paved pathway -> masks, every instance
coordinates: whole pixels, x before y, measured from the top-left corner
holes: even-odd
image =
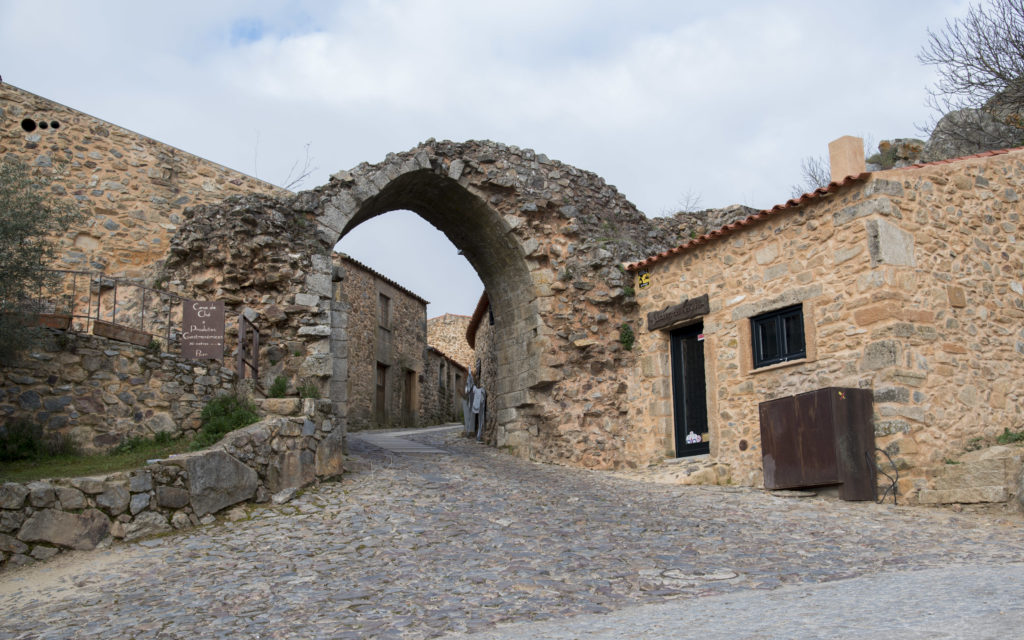
[[[103,551],[72,555],[47,564],[0,575],[0,638],[428,638],[444,636],[482,638],[658,638],[988,638],[1017,638],[1024,618],[1024,526],[1020,519],[1000,519],[930,510],[768,495],[755,490],[646,484],[601,473],[523,462],[443,430],[407,436],[452,455],[394,454],[353,438],[352,451],[369,462],[370,469],[308,491],[286,506],[254,506],[247,521],[229,522]]]

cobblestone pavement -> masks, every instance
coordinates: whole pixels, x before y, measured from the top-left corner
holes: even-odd
[[[1015,621],[1022,620],[1023,521],[923,509],[771,495],[751,489],[677,486],[639,482],[607,474],[525,462],[460,438],[456,432],[432,431],[412,438],[453,454],[391,454],[351,437],[353,452],[369,462],[368,469],[308,491],[287,505],[251,507],[249,517],[107,550],[77,554],[0,575],[0,638],[429,638],[449,634],[488,637],[660,637],[655,626],[676,621],[675,637],[803,638],[855,637],[854,628],[909,630],[901,612],[915,601],[958,600],[962,619],[996,608]],[[850,634],[819,634],[813,623],[814,598],[831,603]],[[711,634],[712,622],[735,620],[742,632]],[[969,626],[970,633],[929,637],[1000,637]],[[792,631],[778,628],[789,610],[797,619]],[[1003,581],[1017,584],[1007,597]]]

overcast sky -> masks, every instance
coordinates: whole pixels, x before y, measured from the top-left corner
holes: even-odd
[[[801,158],[826,154],[828,141],[847,133],[871,138],[920,137],[918,127],[931,117],[923,103],[934,72],[915,61],[927,31],[966,11],[966,0],[865,0],[856,4],[820,1],[711,1],[455,0],[335,1],[179,0],[175,2],[0,0],[0,74],[6,82],[240,171],[283,185],[308,151],[315,169],[302,187],[322,185],[331,173],[410,149],[426,139],[488,139],[528,148],[600,175],[650,216],[668,214],[697,199],[703,208],[740,203],[763,208],[785,201],[801,178]],[[472,312],[483,285],[445,237],[413,214],[395,212],[360,226],[339,247],[432,302],[427,315]]]

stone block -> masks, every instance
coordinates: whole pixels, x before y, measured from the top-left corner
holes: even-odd
[[[29,494],[29,489],[20,484],[14,483],[4,483],[0,488],[0,508],[7,509],[20,509],[24,505],[25,501]]]
[[[284,489],[306,486],[314,481],[316,476],[315,457],[311,451],[305,450],[293,450],[280,453],[271,463],[267,473],[267,481],[268,489],[273,493],[277,493]]]
[[[150,503],[150,497],[148,493],[133,494],[130,501],[129,510],[132,515],[134,515],[146,509]]]
[[[161,486],[156,487],[156,502],[159,507],[171,509],[179,509],[184,507],[189,503],[190,495],[186,489],[178,487],[166,486]]]
[[[56,493],[53,486],[45,482],[36,481],[28,484],[27,487],[29,491],[28,503],[33,507],[40,508],[45,508],[53,506],[56,501]]]
[[[188,458],[186,465],[191,505],[196,515],[200,517],[252,498],[258,485],[258,477],[256,472],[226,452],[214,450]]]
[[[85,477],[71,479],[72,486],[89,495],[101,494],[106,488],[106,484],[101,478]]]
[[[315,456],[315,475],[320,478],[329,478],[341,475],[344,470],[344,461],[343,440],[340,433],[336,433],[320,441]]]
[[[0,510],[0,532],[9,532],[16,531],[22,524],[26,517],[23,511],[19,510]]]
[[[129,474],[129,490],[133,493],[147,492],[152,490],[153,486],[152,477],[152,473],[147,470],[139,470]]]
[[[901,218],[899,210],[888,198],[883,197],[865,201],[849,206],[837,212],[833,215],[833,222],[834,226],[838,227],[860,218],[875,214]]]
[[[141,514],[127,524],[125,531],[125,539],[130,540],[171,531],[173,529],[164,515],[154,511],[149,511]]]
[[[294,299],[294,304],[302,306],[314,307],[318,305],[321,296],[304,293],[296,293]]]
[[[105,491],[96,498],[96,505],[112,516],[116,516],[126,511],[130,502],[130,493],[126,487],[119,485],[108,485]]]
[[[882,264],[914,267],[916,263],[914,253],[914,239],[913,235],[883,220],[869,220],[865,223],[867,232],[868,246],[872,268]]]
[[[5,534],[0,534],[0,551],[8,553],[19,554],[23,554],[27,552],[30,547],[16,538]]]
[[[947,296],[951,307],[958,308],[963,308],[967,306],[966,292],[963,287],[955,285],[947,285]]]
[[[263,411],[267,413],[284,416],[293,415],[298,412],[300,405],[300,398],[268,398],[260,401],[260,405]]]
[[[1005,502],[1010,498],[1006,486],[990,486],[988,487],[975,487],[956,489],[922,489],[918,495],[918,503],[923,504],[959,504],[1000,503]]]
[[[899,364],[899,355],[900,351],[899,344],[896,340],[883,340],[867,345],[864,350],[864,355],[860,363],[860,367],[862,371],[874,371]]]
[[[73,514],[51,509],[43,509],[33,514],[24,524],[18,534],[18,539],[27,542],[44,542],[64,547],[81,550],[93,549],[110,534],[110,520],[101,512],[95,509],[90,509],[81,514]]]
[[[84,509],[87,505],[84,493],[77,489],[69,487],[56,487],[56,494],[62,510],[69,511]]]

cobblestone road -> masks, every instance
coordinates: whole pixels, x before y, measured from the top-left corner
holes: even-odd
[[[460,438],[454,432],[432,431],[413,438],[454,454],[390,454],[352,437],[352,451],[370,462],[370,469],[309,491],[285,506],[253,506],[246,521],[227,522],[108,550],[67,556],[51,563],[0,575],[0,638],[428,638],[449,634],[488,637],[582,637],[617,620],[623,627],[600,637],[662,637],[635,623],[656,620],[671,606],[679,626],[664,624],[679,637],[801,638],[862,636],[818,634],[806,626],[716,636],[686,622],[744,619],[732,612],[742,609],[752,624],[785,614],[787,593],[796,601],[814,594],[833,600],[858,593],[844,620],[863,607],[891,617],[895,600],[930,599],[929,588],[943,583],[926,571],[953,576],[1023,575],[1024,535],[1021,520],[809,498],[779,497],[748,489],[686,487],[641,483],[605,474],[524,462]],[[993,605],[965,583],[959,593],[945,594],[961,601],[963,616]],[[1023,619],[1020,593],[1015,594],[1008,613]],[[534,621],[549,627],[495,627]],[[904,628],[895,617],[892,630]]]

